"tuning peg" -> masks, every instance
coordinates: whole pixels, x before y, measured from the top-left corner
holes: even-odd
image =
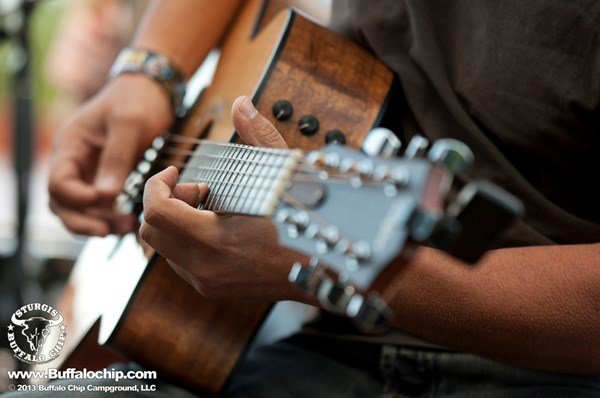
[[[156,160],[158,156],[158,152],[156,149],[152,148],[148,148],[144,153],[144,159],[147,161],[151,163],[155,161]]]
[[[294,263],[288,276],[288,280],[301,291],[305,294],[310,295],[314,295],[317,290],[324,280],[328,279],[325,275],[323,268],[321,267],[317,258],[312,257],[309,262],[308,266],[304,266],[299,262]]]
[[[143,175],[147,175],[150,171],[152,167],[152,164],[149,162],[145,160],[141,160],[137,165],[136,169],[139,173]]]
[[[472,152],[469,147],[460,141],[452,139],[440,139],[435,142],[428,153],[428,159],[433,162],[443,164],[454,174],[459,174],[468,170],[473,163],[474,157]]]
[[[348,304],[346,311],[346,315],[352,319],[360,328],[371,331],[385,327],[393,317],[393,313],[382,298],[376,293],[371,293],[367,298],[358,294],[354,295]]]
[[[391,130],[384,128],[375,128],[368,133],[361,147],[362,151],[366,154],[372,157],[391,158],[396,156],[401,146],[401,142]]]
[[[430,142],[424,137],[420,135],[413,136],[406,149],[404,153],[404,157],[408,159],[413,159],[423,157]]]
[[[336,168],[340,167],[341,162],[341,158],[339,154],[334,152],[331,152],[326,154],[323,160],[324,161],[324,165],[331,168]]]
[[[124,192],[130,195],[133,195],[134,190],[139,190],[140,185],[144,182],[144,177],[138,172],[134,170],[129,175],[126,179],[124,185]]]
[[[311,151],[305,156],[305,160],[307,164],[318,166],[323,164],[324,162],[324,155],[319,151]]]
[[[351,243],[348,247],[345,252],[348,256],[353,258],[360,263],[367,261],[371,255],[371,248],[369,244],[365,241],[360,241]]]
[[[155,137],[152,142],[151,146],[157,151],[158,151],[162,150],[166,142],[166,140],[167,134],[163,134],[163,135]]]
[[[295,226],[298,230],[303,231],[309,226],[311,220],[308,212],[300,210],[300,211],[295,210],[281,209],[277,215],[276,220],[281,223],[290,225]]]
[[[345,313],[348,305],[353,297],[356,293],[355,287],[341,281],[334,282],[331,278],[325,278],[319,286],[317,292],[317,296],[320,302],[323,306],[331,311],[334,311],[340,313]]]

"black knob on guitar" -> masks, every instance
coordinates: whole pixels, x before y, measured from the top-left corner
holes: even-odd
[[[317,118],[311,115],[304,115],[298,122],[298,126],[303,135],[311,136],[317,133],[319,129],[319,122]]]
[[[335,129],[331,130],[326,133],[325,140],[327,144],[332,143],[334,142],[342,145],[346,144],[346,139],[345,135],[342,131]]]
[[[285,100],[279,100],[274,103],[272,108],[272,112],[275,118],[279,121],[284,121],[289,119],[293,114],[293,106],[289,101]]]

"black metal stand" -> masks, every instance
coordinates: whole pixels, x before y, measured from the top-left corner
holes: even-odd
[[[11,90],[13,109],[13,164],[16,178],[17,190],[16,248],[13,253],[7,257],[0,259],[0,321],[1,331],[9,323],[12,313],[22,305],[22,288],[24,281],[24,266],[27,254],[26,241],[26,221],[28,210],[30,177],[34,142],[33,91],[30,73],[30,59],[28,34],[30,16],[37,2],[33,0],[23,0],[16,10],[11,11],[11,15],[4,18],[13,18],[13,22],[7,27],[0,26],[1,37],[13,42],[16,58],[12,72],[13,80]],[[6,333],[0,333],[2,345],[6,345]]]

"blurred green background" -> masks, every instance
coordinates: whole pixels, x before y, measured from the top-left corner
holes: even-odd
[[[62,16],[67,4],[68,0],[42,0],[36,7],[32,15],[30,23],[30,44],[32,59],[32,69],[31,71],[33,78],[36,106],[46,104],[52,101],[56,95],[56,91],[44,80],[43,67],[43,63]],[[0,45],[0,98],[6,98],[9,93],[10,88],[10,66],[11,58],[15,56],[13,45],[9,40],[4,40]]]

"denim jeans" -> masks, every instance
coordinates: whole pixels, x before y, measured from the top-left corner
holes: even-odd
[[[253,350],[243,362],[224,395],[231,398],[252,397],[261,398],[304,397],[312,398],[419,397],[475,397],[479,398],[526,397],[600,397],[600,377],[589,377],[550,373],[521,369],[464,353],[370,344],[330,339],[303,334],[297,334],[286,339]],[[120,392],[112,394],[117,397],[139,397],[190,398],[198,396],[175,386],[159,381],[157,391],[136,393]],[[99,392],[67,393],[34,392],[7,394],[5,398],[34,398],[73,396],[88,398],[105,396],[109,394]],[[60,381],[63,385],[76,384],[81,385],[96,384],[116,385],[109,380]],[[142,384],[141,381],[119,381],[120,385]]]

